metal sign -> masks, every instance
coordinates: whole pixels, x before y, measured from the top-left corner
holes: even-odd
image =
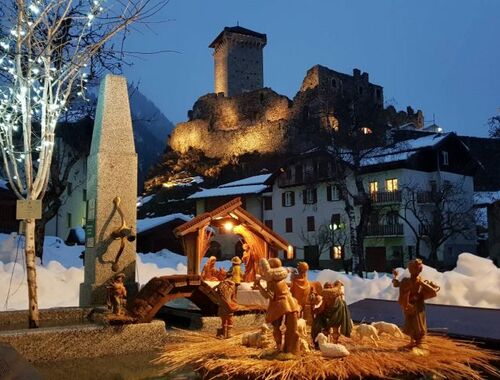
[[[17,200],[16,215],[16,219],[20,220],[35,219],[41,219],[42,215],[42,200]]]

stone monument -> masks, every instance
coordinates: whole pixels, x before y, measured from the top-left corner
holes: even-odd
[[[137,293],[138,287],[135,281],[136,259],[136,245],[135,241],[137,189],[137,155],[135,150],[126,78],[119,76],[107,75],[101,84],[100,89],[92,139],[91,149],[87,164],[87,219],[85,229],[86,236],[84,282],[80,286],[80,306],[96,306],[106,304],[107,293],[105,288],[118,272],[124,273],[129,298]]]

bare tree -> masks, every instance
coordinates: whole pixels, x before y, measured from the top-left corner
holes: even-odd
[[[489,129],[489,133],[490,137],[495,138],[500,138],[500,115],[498,115],[491,117],[488,121]]]
[[[88,81],[93,78],[96,61],[109,54],[119,54],[112,44],[118,33],[124,36],[133,23],[144,22],[156,13],[165,5],[166,1],[138,0],[129,0],[114,3],[109,9],[104,9],[100,0],[35,0],[28,2],[21,0],[4,0],[1,4],[3,15],[0,27],[0,72],[2,76],[0,91],[0,147],[2,151],[3,170],[13,191],[20,200],[43,200],[48,186],[55,139],[55,130],[59,119],[75,96],[83,97]],[[29,296],[29,327],[39,327],[39,319],[35,264],[35,219],[27,219],[25,223],[25,248]]]
[[[430,252],[429,257],[429,262],[436,263],[438,249],[449,239],[460,235],[466,239],[474,239],[475,231],[474,211],[472,203],[464,197],[463,185],[444,181],[430,191],[422,191],[418,186],[410,185],[403,186],[403,198],[402,209],[398,212],[399,218],[412,230],[416,244],[416,256],[420,258],[421,242],[425,243],[429,248]]]

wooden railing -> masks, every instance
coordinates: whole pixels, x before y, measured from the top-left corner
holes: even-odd
[[[401,192],[402,191],[394,191],[392,192],[374,192],[370,194],[371,199],[373,203],[400,203],[402,199]]]
[[[403,236],[403,224],[392,224],[388,225],[376,224],[372,224],[367,227],[367,231],[366,236]]]

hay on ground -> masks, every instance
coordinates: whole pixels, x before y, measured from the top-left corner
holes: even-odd
[[[321,379],[380,378],[420,375],[433,375],[438,378],[481,380],[485,374],[500,377],[500,373],[491,363],[500,359],[497,353],[479,348],[473,344],[454,340],[440,336],[428,336],[429,354],[425,356],[417,356],[400,348],[409,341],[383,335],[377,348],[367,342],[362,343],[354,339],[345,338],[343,343],[351,353],[347,358],[335,359],[322,357],[319,351],[304,354],[296,360],[283,361],[259,359],[262,349],[250,348],[241,345],[241,333],[227,340],[217,339],[210,334],[179,330],[178,339],[168,344],[156,362],[165,365],[165,372],[172,373],[187,367],[193,368],[207,377],[230,379],[259,379],[264,380],[281,379],[285,380],[308,379]]]

